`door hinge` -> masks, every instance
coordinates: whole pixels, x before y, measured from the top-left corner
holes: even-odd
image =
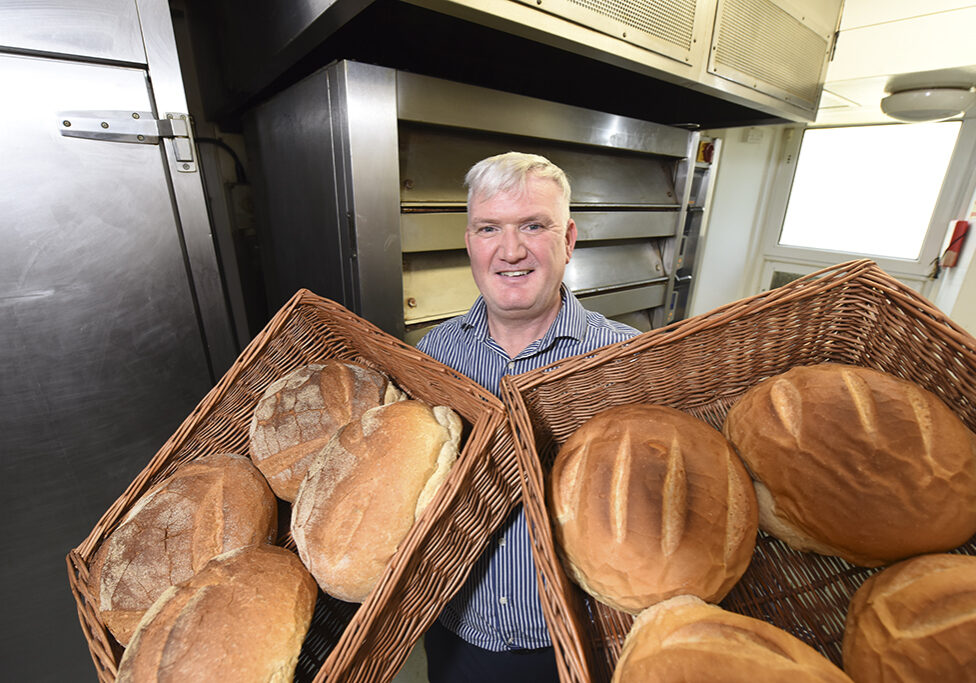
[[[184,113],[167,113],[163,119],[156,119],[151,112],[109,111],[66,111],[58,113],[59,127],[62,136],[117,142],[144,144],[158,144],[162,138],[172,139],[177,171],[182,172],[195,172],[194,142],[190,117]]]

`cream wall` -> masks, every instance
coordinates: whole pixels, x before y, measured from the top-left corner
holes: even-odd
[[[783,126],[726,129],[706,131],[706,135],[722,140],[720,157],[715,168],[709,217],[699,248],[703,250],[689,304],[688,315],[697,315],[753,293],[748,291],[752,264],[758,256],[761,228],[766,216],[770,192],[777,174],[787,172],[778,159]]]

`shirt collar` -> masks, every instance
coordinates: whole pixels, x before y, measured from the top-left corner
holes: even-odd
[[[556,318],[547,332],[538,343],[538,350],[547,348],[559,338],[571,338],[581,342],[584,338],[586,327],[586,311],[581,304],[565,285],[561,283],[560,288],[562,304]],[[488,338],[489,334],[486,305],[482,296],[479,296],[467,313],[462,316],[461,323],[464,329],[472,330],[478,339],[483,340]]]

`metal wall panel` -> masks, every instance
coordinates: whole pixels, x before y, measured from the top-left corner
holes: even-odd
[[[588,148],[549,140],[444,128],[400,124],[399,144],[401,189],[400,198],[403,204],[432,206],[445,205],[463,206],[466,200],[463,178],[472,164],[486,157],[516,149],[545,156],[563,169],[571,179],[573,204],[604,206],[679,208],[679,200],[675,197],[672,159],[612,150]]]
[[[464,250],[404,254],[403,260],[403,314],[406,325],[443,319],[465,312],[473,304],[479,293],[470,271],[469,260]],[[566,269],[563,281],[574,293],[582,295],[655,282],[664,282],[667,278],[661,255],[655,244],[649,241],[625,241],[586,248],[577,248]],[[619,313],[628,310],[618,303]],[[632,301],[628,296],[619,301]]]
[[[304,80],[252,111],[246,122],[249,157],[255,170],[252,174],[258,218],[264,227],[261,238],[270,310],[276,310],[299,288],[307,288],[318,294],[340,302],[347,302],[352,298],[353,284],[351,257],[353,246],[344,222],[340,225],[333,136],[329,74],[323,70]]]
[[[582,205],[571,205],[571,216],[576,223],[578,234],[577,248],[586,248],[585,243],[589,241],[667,237],[675,235],[677,214],[673,211],[594,211]],[[414,252],[465,249],[464,234],[467,214],[453,211],[432,213],[409,212],[402,215],[400,221],[402,251],[406,254]]]
[[[397,108],[399,120],[467,130],[492,133],[674,157],[681,157],[685,152],[686,132],[680,129],[642,120],[482,87],[478,87],[403,71],[398,71]]]
[[[17,50],[74,56],[97,60],[146,64],[146,58],[136,1],[132,0],[29,0],[0,3],[0,49],[9,48]]]
[[[145,110],[153,108],[145,70],[0,54],[0,87],[9,105],[0,110],[0,187],[0,237],[0,387],[0,434],[3,442],[0,478],[9,514],[3,515],[3,535],[16,551],[2,563],[0,582],[9,587],[2,637],[6,675],[14,680],[79,680],[93,677],[92,664],[68,586],[64,556],[83,541],[102,515],[213,385],[167,177],[165,152],[160,146],[104,142],[59,135],[59,110]]]

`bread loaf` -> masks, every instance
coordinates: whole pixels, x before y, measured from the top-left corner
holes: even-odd
[[[120,661],[117,683],[213,681],[225,681],[262,683],[291,681],[303,641],[311,620],[317,595],[315,582],[294,553],[277,546],[261,545],[238,549],[214,558],[189,580],[167,590],[145,615]]]
[[[904,560],[869,577],[855,593],[848,612],[843,639],[843,659],[845,671],[859,683],[934,681],[944,683],[976,680],[976,557],[950,554],[931,554]]]
[[[420,401],[408,400],[372,409],[363,414],[362,418],[343,427],[315,460],[299,490],[292,511],[291,530],[302,560],[325,592],[344,601],[361,602],[369,595],[399,545],[447,476],[457,456],[462,427],[460,418],[449,408],[441,406],[432,408]]]
[[[256,407],[249,430],[251,458],[268,480],[275,494],[292,503],[313,456],[320,451],[340,428],[372,408],[401,399],[404,395],[380,372],[349,362],[327,360],[299,368],[269,385]]]
[[[797,367],[750,388],[728,412],[723,431],[736,448],[753,477],[760,508],[760,527],[798,549],[838,556],[861,566],[876,566],[917,554],[948,550],[959,546],[976,533],[976,437],[937,396],[917,385],[873,369],[836,364]]]
[[[216,555],[248,545],[272,542],[277,531],[277,502],[264,478],[247,457],[233,454],[215,454],[184,464],[171,476],[142,496],[95,554],[91,567],[90,585],[104,624],[120,643],[126,644],[142,615],[168,587],[188,579]]]
[[[782,629],[758,619],[727,611],[692,596],[676,596],[647,609],[637,617],[626,639],[612,679],[613,683],[684,683],[694,681],[721,681],[725,683],[852,683],[848,676],[820,653]]]
[[[757,505],[747,473],[725,438],[707,423],[670,407],[635,404],[608,409],[583,424],[563,445],[554,462],[549,480],[548,502],[557,545],[568,572],[585,591],[611,607],[633,613],[674,595],[690,593],[711,601],[721,600],[738,580],[750,562],[757,531]]]

